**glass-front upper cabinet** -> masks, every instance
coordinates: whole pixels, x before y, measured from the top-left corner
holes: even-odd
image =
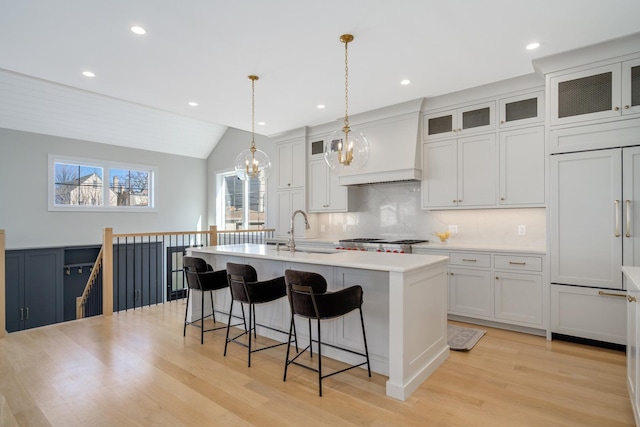
[[[543,122],[545,117],[544,112],[544,90],[531,93],[505,98],[499,99],[499,117],[500,121],[499,128],[507,128],[535,123]]]
[[[551,126],[587,121],[606,119],[615,119],[625,115],[640,114],[640,58],[562,75],[550,77],[550,122]]]
[[[451,137],[463,136],[479,132],[488,131],[495,129],[495,102],[491,101],[486,103],[478,104],[440,112],[425,114],[423,117],[423,139],[427,141]]]
[[[622,62],[622,114],[635,114],[640,113],[640,58],[633,60]]]

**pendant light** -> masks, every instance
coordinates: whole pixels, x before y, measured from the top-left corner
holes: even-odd
[[[254,104],[255,94],[255,81],[260,78],[254,74],[247,77],[251,80],[252,90],[251,106],[252,114],[251,141],[251,147],[241,152],[235,159],[235,171],[239,179],[244,180],[249,180],[254,179],[263,180],[268,177],[271,169],[271,163],[269,158],[266,153],[256,148],[255,143],[255,134],[254,130],[255,122]]]
[[[361,132],[353,131],[349,128],[348,105],[348,44],[354,40],[354,36],[350,34],[343,34],[339,39],[345,46],[345,115],[342,129],[334,131],[329,138],[325,148],[324,157],[327,164],[333,172],[339,173],[344,170],[359,169],[365,164],[368,159],[370,149],[368,141]]]

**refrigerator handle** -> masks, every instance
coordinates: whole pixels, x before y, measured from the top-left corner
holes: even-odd
[[[627,231],[625,235],[627,237],[631,237],[630,229],[631,227],[631,200],[625,200],[624,202],[627,206],[627,223],[626,225]]]
[[[620,203],[620,200],[616,200],[614,201],[615,205],[615,237],[620,237],[620,220],[619,222],[620,216],[620,211],[619,207]]]

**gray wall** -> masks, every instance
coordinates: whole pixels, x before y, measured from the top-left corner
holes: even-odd
[[[207,229],[207,160],[171,155],[110,145],[4,129],[0,129],[0,228],[5,229],[7,249],[94,244],[101,244],[103,228],[112,226],[114,233],[168,231],[186,231]],[[156,211],[147,213],[135,212],[49,212],[47,203],[48,179],[48,157],[49,153],[86,158],[157,166],[156,187]]]

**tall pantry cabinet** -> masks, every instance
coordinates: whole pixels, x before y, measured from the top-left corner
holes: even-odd
[[[537,69],[546,75],[550,180],[549,219],[550,290],[551,333],[617,344],[625,345],[627,340],[627,296],[622,277],[622,266],[640,266],[640,127],[640,33],[629,37],[574,51],[570,54],[544,58],[533,62]]]

